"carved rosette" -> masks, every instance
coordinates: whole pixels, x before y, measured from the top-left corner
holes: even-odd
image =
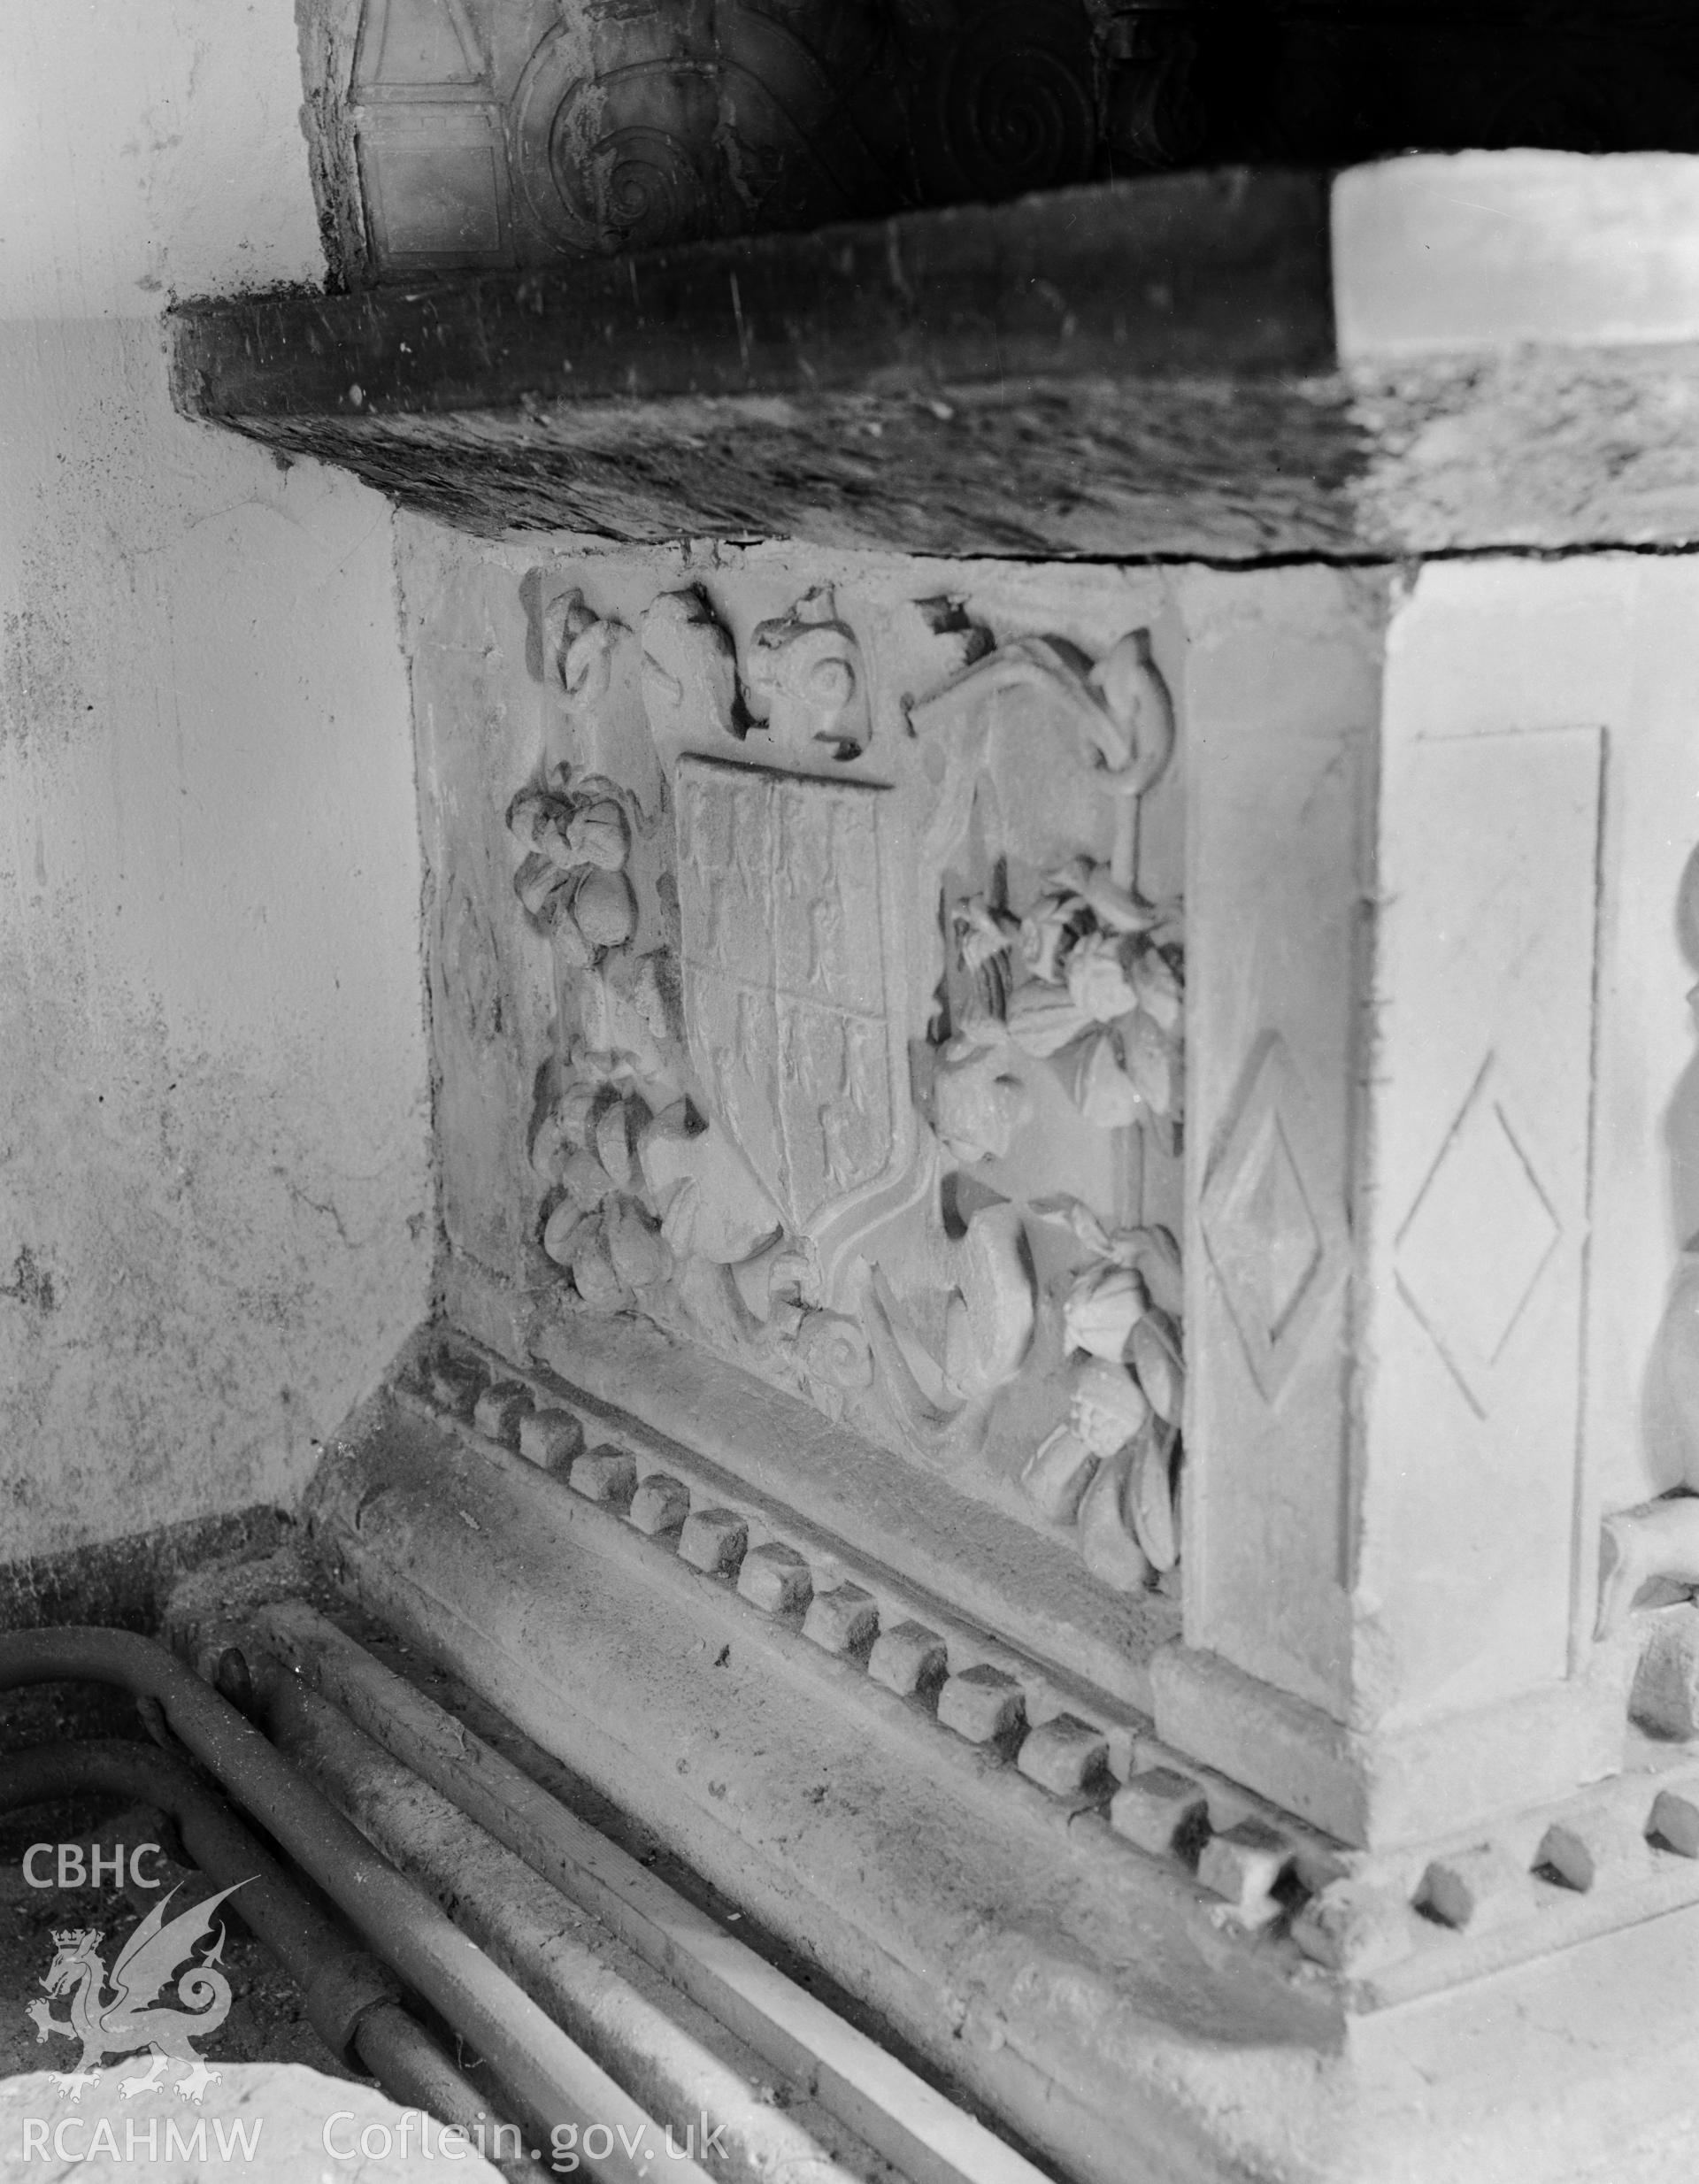
[[[1001,647],[948,601],[919,603],[938,688],[880,712],[868,650],[830,589],[814,589],[735,638],[703,588],[657,595],[629,628],[568,592],[535,610],[545,679],[577,748],[612,772],[565,762],[520,789],[508,810],[518,896],[554,959],[559,1028],[530,1123],[538,1240],[565,1310],[639,1313],[750,1366],[889,1445],[1015,1482],[1035,1522],[1070,1528],[1090,1570],[1121,1590],[1157,1581],[1179,1557],[1175,1495],[1183,1396],[1177,1250],[1168,1231],[1127,1214],[1128,1144],[1144,1135],[1172,1157],[1180,1133],[1182,963],[1179,915],[1134,886],[1138,809],[1172,750],[1172,709],[1142,632],[1093,660],[1057,639],[1019,638]],[[1042,1187],[1062,1114],[1075,1169],[1099,1176],[1098,1205]],[[661,781],[661,808],[648,811],[614,773]],[[616,757],[615,716],[647,750]]]

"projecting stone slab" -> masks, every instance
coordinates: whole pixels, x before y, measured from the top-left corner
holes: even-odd
[[[1016,1733],[1025,1719],[1025,1695],[1016,1678],[989,1665],[979,1664],[947,1679],[939,1694],[938,1719],[973,1743],[989,1743]]]
[[[1200,1845],[1207,1831],[1207,1800],[1202,1785],[1193,1778],[1167,1767],[1154,1767],[1134,1774],[1116,1792],[1110,1807],[1111,1826],[1119,1834],[1142,1849],[1157,1856],[1182,1856],[1193,1845]]]
[[[1649,1833],[1671,1849],[1687,1858],[1699,1858],[1699,1778],[1688,1777],[1661,1788],[1654,1801],[1649,1824]]]
[[[521,1420],[534,1406],[529,1389],[517,1382],[505,1381],[488,1386],[476,1399],[473,1414],[475,1430],[510,1447],[518,1447]]]
[[[1060,1796],[1078,1795],[1106,1773],[1110,1755],[1107,1735],[1091,1725],[1064,1713],[1028,1731],[1018,1757],[1019,1770],[1043,1788]]]
[[[847,1655],[873,1642],[878,1629],[878,1608],[871,1594],[852,1584],[843,1584],[830,1592],[815,1594],[803,1624],[803,1634],[831,1655]]]
[[[793,1611],[807,1602],[811,1588],[808,1564],[799,1552],[780,1542],[767,1542],[750,1550],[743,1557],[739,1574],[738,1592],[765,1613],[777,1614]]]
[[[1413,1943],[1413,1913],[1404,1890],[1384,1883],[1363,1883],[1348,1878],[1333,1881],[1303,1905],[1292,1922],[1292,1940],[1312,1962],[1350,1976],[1363,1976],[1395,1962],[1409,1954]]]
[[[637,1481],[634,1458],[629,1452],[611,1445],[602,1445],[578,1457],[572,1464],[568,1481],[575,1491],[596,1503],[623,1508],[629,1504],[636,1490]]]
[[[1198,1880],[1225,1900],[1239,1916],[1252,1923],[1260,1923],[1272,1916],[1276,1908],[1272,1894],[1294,1859],[1293,1845],[1280,1832],[1253,1817],[1212,1837],[1204,1844],[1198,1865]]]
[[[529,1411],[519,1420],[519,1453],[542,1469],[556,1473],[566,1471],[583,1448],[585,1437],[581,1423],[574,1414],[562,1410],[544,1409]]]
[[[1528,1877],[1500,1847],[1489,1844],[1445,1855],[1429,1864],[1417,1894],[1417,1906],[1443,1925],[1472,1932],[1518,1915],[1527,1909],[1530,1887]]]
[[[868,1672],[873,1680],[902,1696],[909,1696],[942,1680],[947,1672],[947,1649],[942,1637],[922,1624],[912,1620],[900,1623],[880,1633],[870,1656]]]
[[[1584,1892],[1642,1873],[1650,1865],[1644,1785],[1631,1781],[1621,1786],[1621,1793],[1587,1802],[1549,1826],[1540,1843],[1534,1863],[1549,1867],[1572,1888]]]
[[[649,1474],[637,1488],[628,1514],[629,1521],[638,1531],[651,1536],[682,1526],[690,1512],[688,1487],[676,1478],[657,1472]]]
[[[465,1419],[471,1419],[485,1377],[471,1361],[441,1355],[429,1362],[424,1376],[432,1401],[452,1416]]]
[[[1699,1735],[1699,1607],[1687,1602],[1654,1613],[1634,1682],[1629,1709],[1636,1720],[1658,1735],[1686,1740]]]
[[[717,1508],[692,1512],[684,1524],[678,1550],[680,1559],[706,1573],[731,1573],[743,1555],[748,1535],[747,1521],[734,1511]]]

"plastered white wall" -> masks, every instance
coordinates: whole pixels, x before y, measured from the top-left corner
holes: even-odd
[[[0,317],[61,319],[155,314],[166,296],[319,279],[322,267],[298,113],[302,94],[290,0],[6,0],[0,85]]]
[[[419,880],[406,678],[398,647],[389,510],[345,477],[182,422],[169,408],[158,312],[168,289],[187,293],[316,276],[319,263],[288,0],[23,0],[8,10],[0,96],[0,1562],[293,1495],[314,1462],[314,1445],[372,1382],[429,1301],[433,1226],[417,912]]]

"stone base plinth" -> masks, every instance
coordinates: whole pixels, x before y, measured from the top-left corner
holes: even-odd
[[[801,1602],[742,1587],[736,1567],[695,1568],[678,1553],[679,1529],[656,1535],[434,1403],[407,1367],[330,1450],[311,1498],[315,1549],[350,1596],[595,1787],[846,1990],[957,2088],[1070,2179],[1429,2180],[1664,2178],[1690,2125],[1682,2056],[1699,2035],[1699,1861],[1646,1831],[1654,1801],[1687,1796],[1680,1766],[1634,1781],[1631,1815],[1575,1808],[1564,1841],[1548,1814],[1511,1815],[1481,1857],[1470,1843],[1358,1854],[1158,1740],[1149,1717],[961,1624],[943,1604],[784,1507],[596,1403],[596,1434],[631,1453],[639,1477],[683,1471],[690,1503],[728,1506],[752,1551],[788,1549],[826,1589],[858,1592],[879,1629],[904,1630],[928,1614],[949,1674],[999,1689],[1011,1719],[988,1742],[957,1722],[935,1678],[906,1696],[811,1634]],[[1019,1753],[1040,1731],[1108,1753],[1090,1780],[1035,1778]],[[1135,1825],[1156,1782],[1191,1824],[1153,1834]],[[521,1383],[553,1408],[586,1403],[568,1384],[533,1371]],[[492,1378],[508,1369],[473,1349],[468,1365]],[[1596,1870],[1576,1861],[1583,1836],[1600,1849]]]

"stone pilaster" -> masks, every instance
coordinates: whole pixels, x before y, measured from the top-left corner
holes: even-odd
[[[1564,1793],[1614,1768],[1622,1746],[1622,1694],[1595,1657],[1579,1469],[1604,722],[1565,707],[1559,662],[1504,689],[1493,614],[1479,611],[1465,564],[1404,583],[1307,573],[1267,613],[1248,608],[1194,656],[1189,698],[1190,1150],[1188,1322],[1193,1358],[1184,1642],[1157,1664],[1161,1734],[1351,1842],[1394,1844]]]

